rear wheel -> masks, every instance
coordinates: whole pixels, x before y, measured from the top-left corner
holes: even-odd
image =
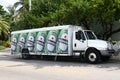
[[[99,63],[101,59],[101,55],[100,55],[99,51],[92,49],[88,51],[87,52],[85,57],[87,62],[94,64]]]
[[[27,49],[23,49],[21,55],[23,60],[24,59],[30,59],[29,50]]]

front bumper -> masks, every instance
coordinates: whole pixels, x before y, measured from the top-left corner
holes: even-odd
[[[111,56],[116,54],[115,51],[116,50],[101,50],[100,53],[101,51],[101,55],[106,56]]]

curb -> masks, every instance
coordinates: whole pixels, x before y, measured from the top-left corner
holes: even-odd
[[[0,52],[0,56],[10,56],[10,53],[2,52]]]
[[[6,51],[10,52],[11,50],[11,48],[5,48],[7,49],[0,50],[0,52],[6,52]]]
[[[7,48],[3,50],[0,50],[0,55],[3,56],[8,56],[12,53],[9,52],[11,52],[11,48]]]

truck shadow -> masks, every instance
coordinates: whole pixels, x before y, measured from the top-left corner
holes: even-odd
[[[64,58],[60,59],[62,58],[58,58],[57,61],[54,61],[54,58],[52,57],[49,58],[45,57],[42,59],[38,58],[34,58],[27,60],[23,60],[25,59],[18,58],[11,56],[7,56],[4,58],[5,57],[0,57],[0,61],[8,61],[18,63],[16,64],[6,66],[9,67],[18,67],[18,66],[20,67],[25,66],[29,66],[27,65],[31,66],[36,70],[41,69],[47,67],[54,67],[52,68],[56,67],[56,66],[61,68],[62,67],[77,67],[78,69],[82,67],[89,68],[93,67],[92,68],[106,69],[108,71],[115,71],[120,70],[120,61],[111,59],[107,62],[103,62],[98,64],[91,64],[87,63],[84,61],[82,61],[78,59]]]

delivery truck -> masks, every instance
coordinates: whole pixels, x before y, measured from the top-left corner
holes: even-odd
[[[11,51],[12,55],[22,55],[20,56],[24,59],[31,57],[29,56],[56,56],[73,56],[71,57],[79,56],[77,57],[82,56],[87,62],[92,63],[98,63],[103,60],[108,60],[111,56],[115,54],[115,52],[113,48],[113,46],[110,42],[102,40],[97,39],[97,38],[93,31],[89,30],[84,30],[83,27],[79,26],[69,25],[60,25],[62,26],[45,27],[46,28],[31,29],[27,30],[13,31],[11,34]]]

